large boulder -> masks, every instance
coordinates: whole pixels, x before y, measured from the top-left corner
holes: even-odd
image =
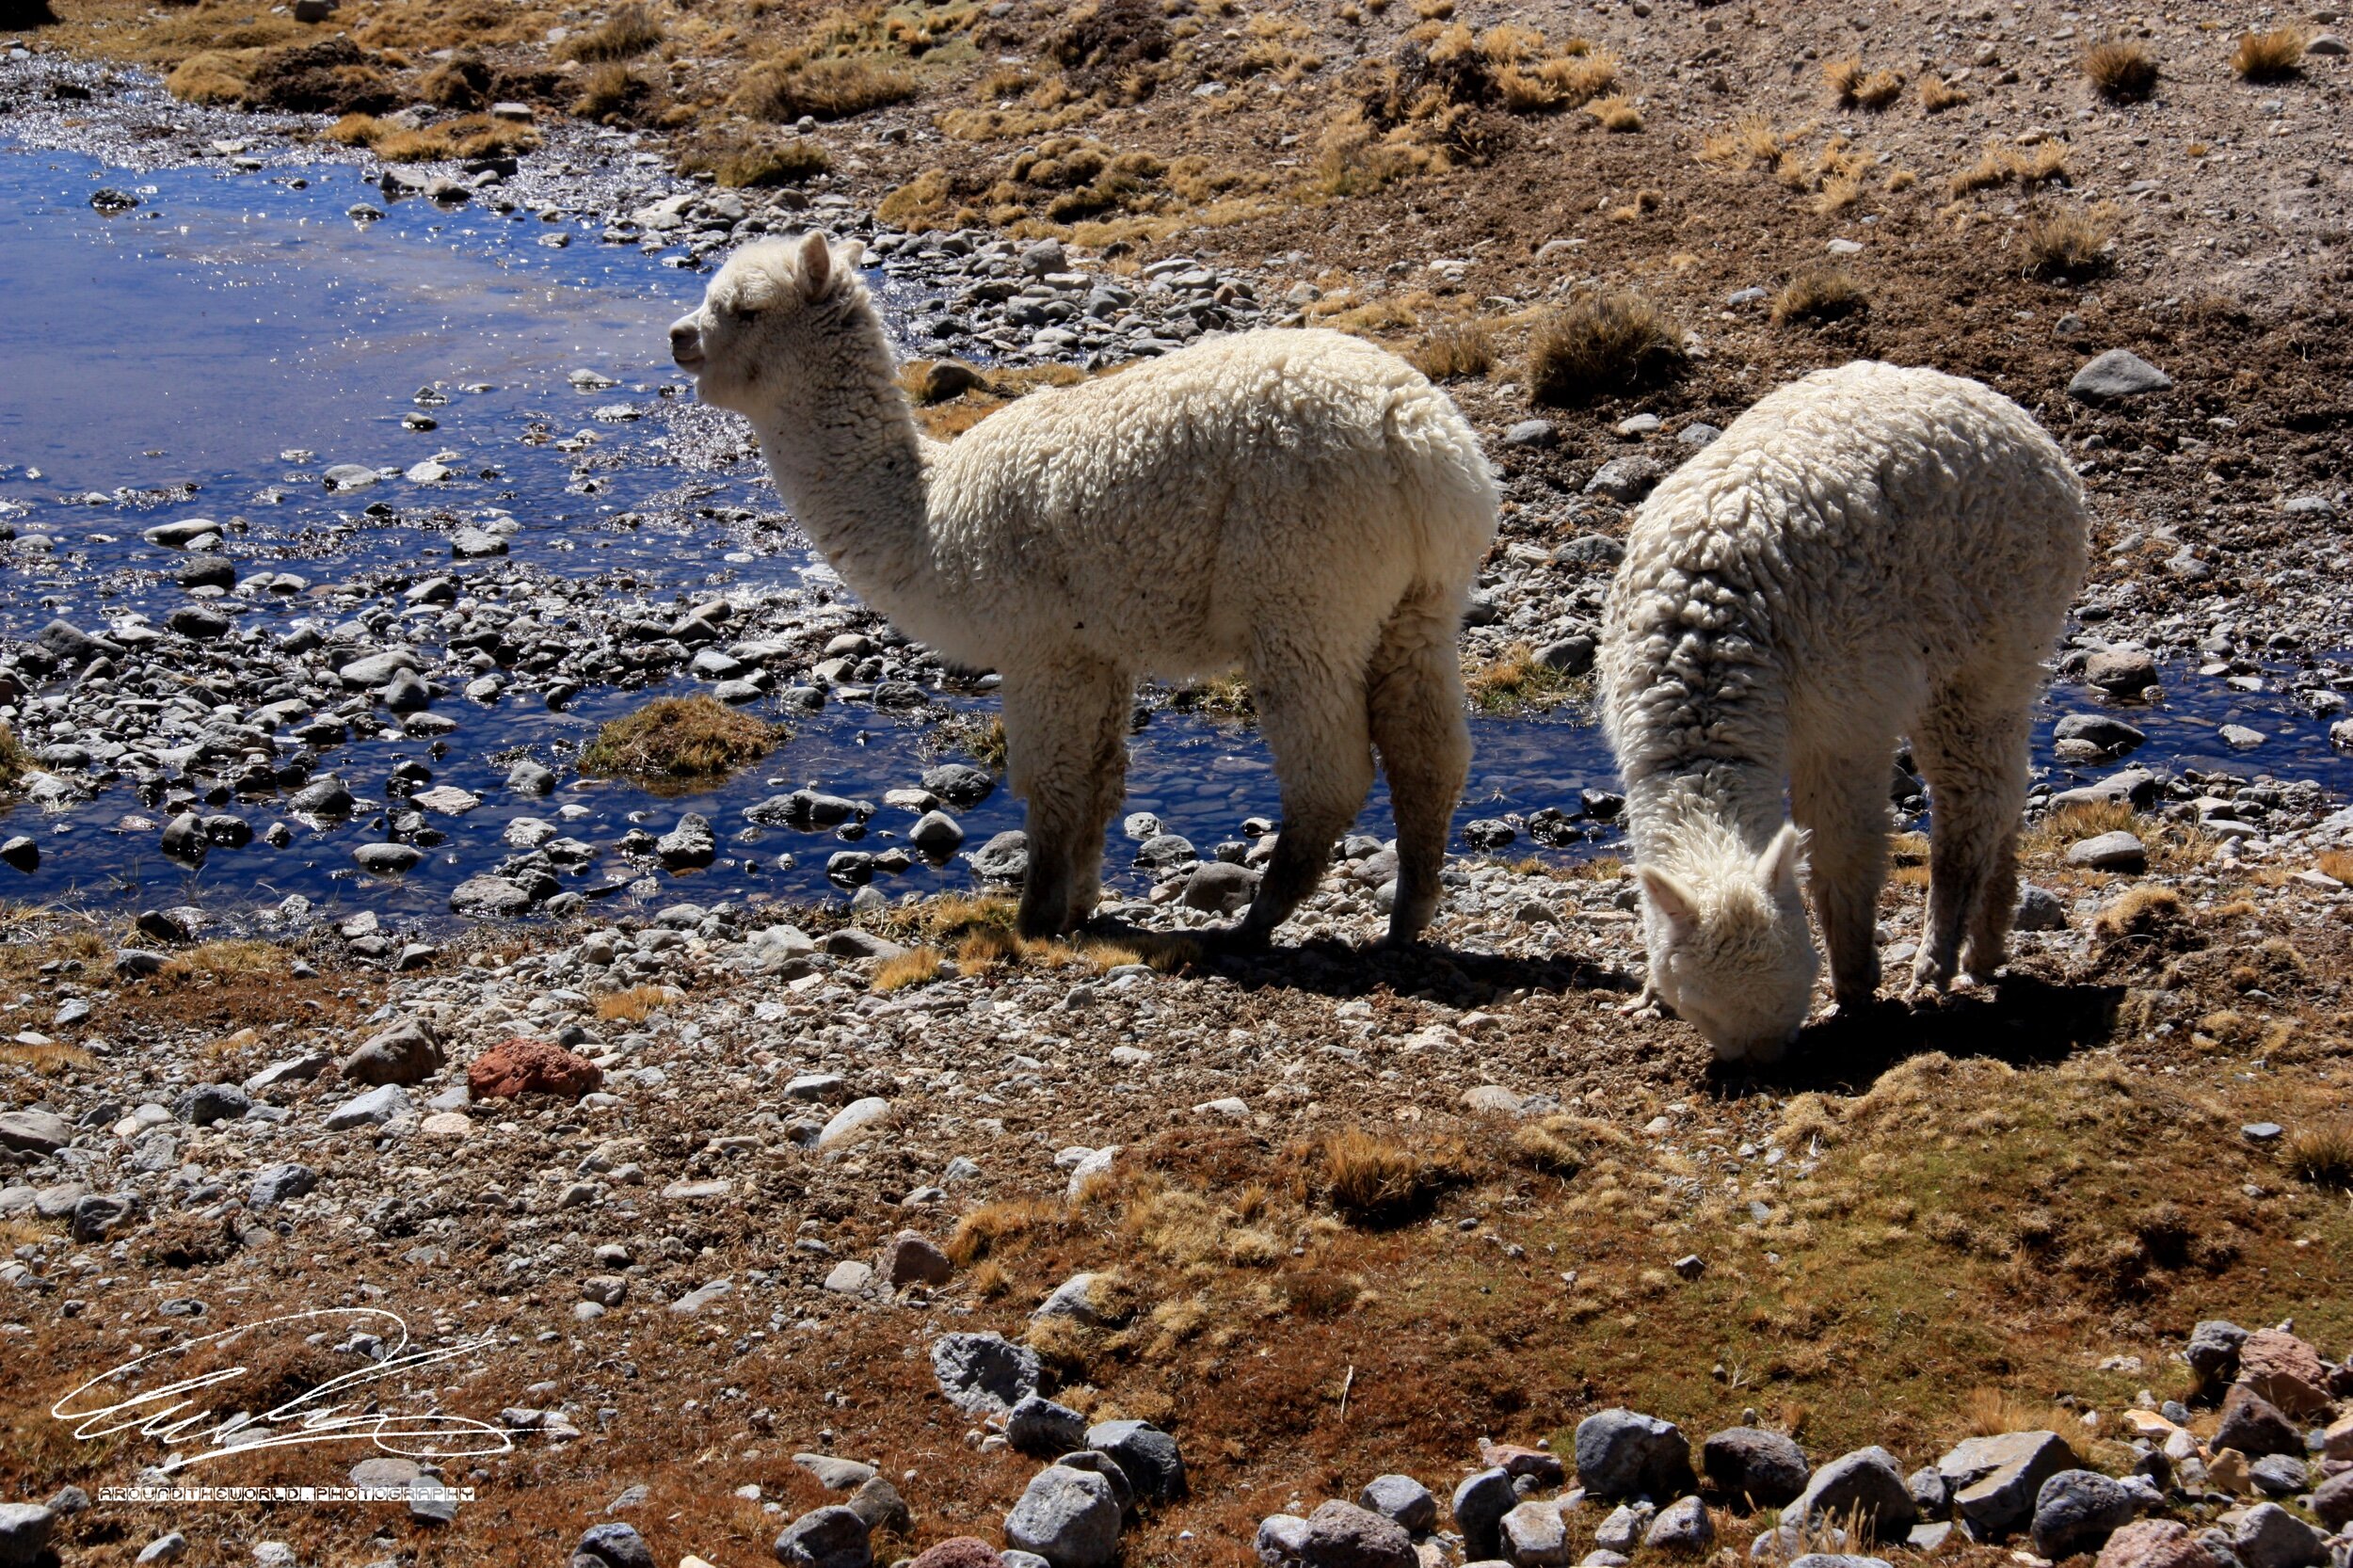
[[[2073,1449],[2056,1432],[2037,1431],[1965,1439],[1939,1461],[1938,1468],[1952,1489],[1955,1513],[1973,1539],[1985,1543],[2003,1539],[2029,1526],[2041,1484],[2057,1472],[2081,1467]]]
[[[1476,1472],[1458,1484],[1451,1497],[1450,1510],[1457,1531],[1464,1537],[1465,1557],[1470,1560],[1493,1560],[1500,1555],[1500,1521],[1520,1502],[1509,1474],[1497,1466]]]
[[[784,1529],[774,1544],[774,1554],[783,1568],[871,1568],[872,1560],[869,1524],[854,1508],[830,1504],[802,1515]]]
[[[446,1061],[444,1050],[430,1026],[416,1018],[402,1018],[362,1043],[344,1058],[339,1067],[344,1080],[365,1085],[418,1083],[442,1067]]]
[[[1359,1505],[1392,1520],[1414,1535],[1427,1534],[1436,1525],[1437,1501],[1427,1487],[1410,1476],[1393,1473],[1376,1477],[1360,1491]]]
[[[1042,1458],[1075,1450],[1085,1445],[1086,1422],[1082,1414],[1032,1392],[1015,1402],[1006,1419],[1005,1434],[1010,1445],[1019,1451]]]
[[[1253,1545],[1266,1568],[1416,1568],[1418,1561],[1411,1538],[1402,1527],[1382,1515],[1336,1498],[1321,1505],[1310,1516],[1275,1515],[1263,1522]]]
[[[2123,1485],[2098,1472],[2073,1468],[2052,1475],[2039,1489],[2031,1523],[2031,1537],[2036,1554],[2056,1560],[2099,1549],[2116,1530],[2132,1522],[2136,1512],[2135,1495]]]
[[[931,1358],[938,1386],[951,1402],[968,1416],[1006,1415],[1024,1396],[1036,1393],[1043,1367],[1035,1351],[1010,1342],[995,1332],[943,1334],[932,1344]]]
[[[2217,1523],[2229,1533],[2233,1552],[2244,1568],[2314,1568],[2328,1557],[2323,1536],[2276,1503],[2265,1502],[2224,1513]]]
[[[1117,1555],[1122,1512],[1111,1481],[1101,1474],[1058,1464],[1049,1466],[1034,1477],[1005,1520],[1004,1537],[1010,1546],[1041,1557],[1053,1568],[1108,1568]]]
[[[1796,1441],[1782,1433],[1755,1427],[1738,1427],[1710,1434],[1702,1445],[1701,1466],[1711,1488],[1740,1508],[1776,1508],[1788,1504],[1802,1493],[1811,1476],[1807,1460]]]
[[[1623,1408],[1611,1408],[1584,1418],[1577,1428],[1574,1448],[1579,1483],[1593,1496],[1611,1499],[1641,1495],[1661,1499],[1680,1496],[1696,1486],[1688,1442],[1674,1423]]]
[[[1159,1503],[1182,1496],[1186,1489],[1185,1467],[1175,1438],[1143,1420],[1122,1419],[1096,1424],[1086,1432],[1087,1447],[1111,1456],[1131,1480],[1140,1498]]]
[[[1846,1454],[1815,1470],[1802,1492],[1782,1511],[1785,1521],[1803,1523],[1822,1518],[1844,1528],[1859,1528],[1863,1539],[1901,1543],[1917,1520],[1917,1506],[1897,1460],[1884,1448],[1871,1447]]]
[[[548,1040],[519,1036],[501,1041],[470,1064],[466,1074],[470,1092],[475,1100],[517,1096],[536,1092],[574,1100],[600,1086],[603,1071],[591,1061]]]
[[[2277,1407],[2245,1383],[2233,1384],[2227,1393],[2212,1446],[2216,1450],[2233,1448],[2252,1459],[2271,1454],[2301,1457],[2305,1450],[2303,1432]]]
[[[2325,1412],[2329,1403],[2328,1372],[2313,1346],[2294,1335],[2275,1328],[2251,1333],[2240,1347],[2238,1380],[2292,1417],[2309,1417]]]

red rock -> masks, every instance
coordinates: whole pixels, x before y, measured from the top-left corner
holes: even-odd
[[[2180,1522],[2167,1519],[2145,1519],[2124,1526],[2112,1534],[2098,1555],[2096,1568],[2219,1568],[2218,1559]]]
[[[2296,1336],[2277,1330],[2262,1330],[2250,1335],[2240,1348],[2239,1381],[2291,1416],[2307,1416],[2324,1410],[2329,1404],[2327,1371],[2315,1349]]]
[[[500,1043],[477,1058],[468,1068],[468,1084],[474,1098],[509,1097],[527,1093],[547,1093],[575,1099],[600,1086],[602,1070],[586,1059],[549,1041],[516,1036]]]
[[[1003,1560],[998,1552],[977,1538],[956,1537],[936,1544],[914,1559],[909,1568],[1002,1568]]]
[[[1547,1451],[1513,1444],[1482,1443],[1481,1452],[1482,1465],[1491,1468],[1501,1468],[1513,1477],[1529,1477],[1546,1486],[1559,1486],[1565,1479],[1565,1465],[1560,1457]]]

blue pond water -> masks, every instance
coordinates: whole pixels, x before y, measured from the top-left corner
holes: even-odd
[[[336,588],[435,571],[594,583],[600,599],[655,607],[744,584],[793,586],[817,601],[839,587],[777,512],[759,467],[682,406],[666,360],[664,327],[700,294],[700,279],[574,225],[568,248],[539,243],[565,226],[408,201],[362,225],[344,209],[376,194],[343,165],[236,176],[214,167],[132,173],[72,155],[0,150],[0,511],[21,538],[0,549],[0,633],[22,639],[56,616],[93,631],[125,610],[160,621],[189,599],[171,575],[188,558],[142,542],[142,528],[192,516],[246,520],[228,543],[241,576],[284,570],[307,580],[301,592],[241,594],[239,626],[280,633],[307,617],[326,627],[361,607]],[[6,893],[107,906],[191,903],[241,911],[293,894],[408,917],[444,913],[451,887],[501,859],[509,820],[584,808],[559,826],[601,852],[579,886],[626,901],[840,899],[822,872],[831,838],[746,826],[743,807],[801,783],[875,800],[940,757],[931,724],[850,704],[791,718],[793,738],[764,765],[712,792],[659,799],[627,786],[576,782],[564,761],[599,723],[680,683],[632,692],[591,688],[559,712],[525,694],[486,708],[451,696],[436,707],[458,727],[437,743],[393,734],[332,748],[312,762],[378,807],[392,766],[410,760],[486,800],[472,814],[433,823],[448,839],[403,879],[375,880],[353,870],[350,851],[383,832],[375,810],[328,825],[290,820],[291,842],[216,850],[195,870],[159,854],[160,812],[120,780],[64,811],[8,808],[0,834],[30,833],[42,848],[38,872],[0,872]],[[1255,732],[1161,709],[1135,733],[1128,809],[1152,811],[1204,849],[1279,807],[1270,761]],[[2247,695],[2177,670],[2169,708],[2131,714],[2153,737],[2136,761],[2342,781],[2324,727],[2280,695]],[[1608,755],[1591,727],[1568,714],[1477,721],[1478,758],[1461,822],[1577,804],[1579,790],[1611,783]],[[664,832],[687,809],[708,815],[722,838],[717,867],[654,884],[613,845],[636,822]],[[328,492],[319,476],[339,462],[402,468],[443,453],[458,476],[427,491],[396,479],[350,495]],[[519,522],[506,561],[452,567],[445,534],[501,511]],[[519,750],[552,763],[567,782],[551,800],[517,799],[500,786]],[[1003,791],[962,814],[972,845],[1020,819]],[[881,880],[890,894],[968,883],[961,861]],[[2214,735],[2222,722],[2244,722],[2271,735],[2259,759],[2232,756]],[[260,829],[285,817],[283,801],[265,796],[230,804]],[[88,203],[102,184],[139,195],[134,211],[104,216]],[[443,392],[431,431],[404,427],[425,387]],[[953,688],[936,695],[950,710],[986,712],[985,695]],[[860,848],[883,849],[906,819],[883,812]],[[1109,864],[1114,885],[1143,886],[1115,838]],[[1362,826],[1387,837],[1386,796],[1375,793]],[[2086,704],[2064,691],[2047,706],[2041,745],[2053,714]],[[584,391],[568,378],[584,368],[616,384]],[[55,710],[19,727],[39,745]]]

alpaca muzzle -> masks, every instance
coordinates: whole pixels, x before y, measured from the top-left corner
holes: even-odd
[[[704,359],[699,330],[691,315],[675,323],[669,328],[670,346],[674,361],[682,368],[691,370],[702,364]]]

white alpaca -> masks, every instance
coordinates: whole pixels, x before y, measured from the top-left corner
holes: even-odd
[[[1893,743],[1906,732],[1930,786],[1933,827],[1929,909],[1914,984],[1945,987],[1961,962],[1972,978],[1989,977],[2000,965],[2015,896],[2015,841],[2027,779],[2030,707],[2086,563],[2087,520],[2081,486],[2060,450],[2022,408],[1978,383],[1929,371],[1859,362],[1812,375],[1766,397],[1657,489],[1638,515],[1609,601],[1600,662],[1606,728],[1625,780],[1630,838],[1645,903],[1650,1000],[1673,1007],[1727,1059],[1776,1057],[1805,1017],[1817,964],[1799,888],[1800,825],[1808,831],[1809,883],[1841,1009],[1867,1004],[1879,985],[1874,914],[1884,879]]]
[[[1367,343],[1329,331],[1265,331],[1218,339],[1085,384],[1022,398],[949,445],[923,439],[915,427],[878,315],[856,273],[857,254],[814,235],[740,249],[714,278],[701,308],[671,328],[674,358],[696,376],[701,399],[752,420],[780,493],[817,548],[860,595],[908,632],[961,663],[1000,670],[1013,787],[1028,800],[1029,868],[1018,920],[1025,934],[1057,935],[1090,918],[1098,900],[1103,830],[1121,800],[1133,686],[1140,673],[1179,678],[1244,669],[1281,781],[1283,824],[1277,848],[1237,936],[1261,942],[1314,887],[1333,843],[1364,805],[1378,746],[1397,812],[1400,868],[1390,938],[1411,939],[1435,912],[1444,845],[1469,760],[1455,641],[1468,586],[1495,532],[1497,493],[1475,435],[1448,398],[1404,362]]]

